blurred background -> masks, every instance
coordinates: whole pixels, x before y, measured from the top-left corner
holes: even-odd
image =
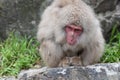
[[[0,39],[6,39],[9,33],[14,30],[15,32],[15,34],[24,36],[25,35],[31,36],[36,38],[37,26],[40,21],[40,17],[45,8],[50,5],[50,3],[54,0],[0,0]],[[84,1],[94,9],[97,14],[97,16],[100,20],[102,25],[104,36],[106,40],[107,42],[108,40],[113,27],[116,26],[118,31],[120,31],[120,1],[118,0],[82,0]]]

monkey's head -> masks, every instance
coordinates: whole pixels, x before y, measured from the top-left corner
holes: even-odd
[[[79,47],[78,46],[83,48],[84,47],[88,45],[88,44],[92,39],[100,25],[98,19],[96,18],[94,13],[92,9],[81,0],[54,0],[56,1],[47,8],[46,8],[42,16],[40,26],[39,24],[40,30],[38,33],[38,38],[41,42],[44,39],[51,39],[55,40],[55,42],[59,44],[71,46],[77,48],[75,47]],[[40,36],[39,38],[39,34],[41,34]],[[47,27],[47,31],[46,29]]]

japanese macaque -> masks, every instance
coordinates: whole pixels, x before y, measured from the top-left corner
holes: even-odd
[[[41,44],[39,50],[42,58],[45,63],[48,67],[55,67],[62,66],[60,67],[69,66],[84,66],[93,64],[99,61],[104,51],[104,39],[102,33],[102,32],[99,21],[96,17],[94,11],[86,4],[81,0],[54,0],[52,4],[46,8],[41,18],[41,21],[38,26],[37,38]]]

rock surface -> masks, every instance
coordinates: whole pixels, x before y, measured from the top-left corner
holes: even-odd
[[[18,79],[19,80],[120,80],[120,63],[110,63],[106,64],[99,64],[83,67],[74,67],[58,68],[46,68],[46,67],[39,69],[32,69],[25,71],[23,71],[19,74]]]
[[[10,32],[14,30],[15,30],[15,33],[18,34],[25,35],[36,36],[37,26],[40,20],[40,17],[44,10],[53,0],[0,0],[0,38],[4,39],[5,38],[6,38],[9,33]],[[120,1],[118,0],[82,0],[84,1],[89,5],[94,8],[96,13],[97,13],[100,20],[101,20],[102,26],[104,30],[103,31],[106,38],[108,38],[110,32],[113,26],[117,23],[119,26],[120,24]],[[120,26],[118,28],[120,31]]]
[[[13,76],[9,76],[11,77],[4,77],[0,78],[0,80],[19,80],[17,79]]]
[[[39,14],[40,8],[41,3],[45,0],[0,0],[0,37],[5,38],[9,33],[11,31],[15,30],[17,34],[25,35],[23,34],[34,35],[35,37],[37,26],[38,21],[39,23],[39,16],[40,18]]]

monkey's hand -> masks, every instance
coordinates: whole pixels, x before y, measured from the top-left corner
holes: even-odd
[[[59,64],[59,67],[63,67],[74,66],[81,66],[82,64],[81,58],[77,56],[73,56],[75,57],[66,57],[61,60]]]

